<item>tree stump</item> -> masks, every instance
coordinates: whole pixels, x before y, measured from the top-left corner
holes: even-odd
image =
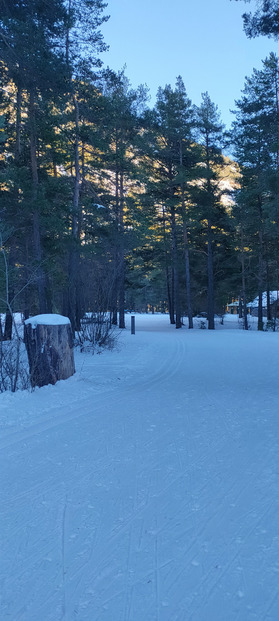
[[[24,330],[24,338],[27,351],[29,364],[31,385],[41,387],[48,384],[54,384],[59,380],[66,379],[75,373],[73,350],[73,340],[70,320],[66,317],[60,315],[52,314],[45,315],[43,314],[32,317],[25,321]]]

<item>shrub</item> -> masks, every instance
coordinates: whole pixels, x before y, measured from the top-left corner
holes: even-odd
[[[94,353],[101,348],[114,349],[117,338],[116,328],[112,325],[110,315],[105,312],[97,312],[95,313],[87,313],[81,322],[81,329],[76,334],[76,344],[79,348],[81,352],[90,351],[94,354]]]
[[[16,337],[9,341],[0,340],[0,393],[7,391],[14,392],[19,389],[25,389],[30,388],[30,381],[26,353],[21,337]]]

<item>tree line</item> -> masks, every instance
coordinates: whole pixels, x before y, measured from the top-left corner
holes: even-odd
[[[178,76],[174,89],[169,84],[159,89],[154,107],[148,107],[148,90],[144,85],[132,90],[123,70],[116,72],[102,67],[101,54],[106,48],[100,28],[106,19],[106,4],[100,0],[53,0],[51,5],[41,0],[0,0],[0,234],[1,238],[0,311],[6,315],[1,325],[0,338],[11,338],[13,310],[22,312],[25,318],[38,313],[58,312],[69,317],[74,331],[79,329],[84,312],[110,311],[112,323],[125,327],[125,309],[169,311],[171,323],[180,329],[183,316],[187,315],[189,328],[193,327],[193,315],[202,310],[207,312],[209,330],[214,328],[215,312],[221,313],[230,297],[238,296],[242,302],[245,324],[247,328],[246,301],[252,296],[259,295],[259,330],[262,326],[262,292],[278,288],[278,240],[279,142],[278,59],[274,53],[246,81],[241,99],[236,104],[235,120],[231,132],[225,132],[217,107],[205,92],[198,108],[189,100],[182,78]],[[230,149],[231,157],[224,156],[225,147]]]

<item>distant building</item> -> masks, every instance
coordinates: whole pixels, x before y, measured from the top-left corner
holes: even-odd
[[[272,310],[272,316],[279,314],[279,290],[269,292],[270,305]],[[247,312],[253,316],[258,316],[258,308],[259,298],[258,296],[252,301],[247,304]],[[239,314],[239,299],[235,299],[233,298],[231,303],[227,304],[226,308],[226,312],[232,314]],[[266,316],[267,314],[267,292],[263,292],[262,299],[263,311],[263,315]]]
[[[273,310],[273,315],[278,313],[279,307],[279,290],[271,291],[269,293],[270,305]],[[247,303],[247,308],[251,315],[258,316],[259,297],[257,296],[252,302]],[[263,292],[262,297],[263,315],[266,316],[267,314],[267,292]]]
[[[239,299],[233,299],[231,303],[226,305],[226,312],[232,314],[238,314],[239,312]]]

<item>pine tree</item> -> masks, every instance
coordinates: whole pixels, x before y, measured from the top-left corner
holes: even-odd
[[[219,181],[218,166],[222,165],[223,159],[221,148],[223,137],[223,128],[217,106],[211,100],[207,92],[202,95],[202,104],[197,110],[197,125],[199,142],[202,147],[201,159],[200,180],[196,188],[196,192],[197,208],[199,212],[199,218],[205,233],[206,242],[207,268],[207,294],[208,316],[208,329],[214,329],[215,300],[214,291],[214,244],[217,231],[224,226],[225,211],[221,201],[222,194]]]
[[[69,278],[66,302],[67,314],[71,321],[73,331],[79,329],[82,312],[80,305],[80,239],[82,214],[80,193],[82,181],[81,174],[81,115],[79,95],[85,81],[93,83],[96,78],[96,70],[102,65],[100,55],[107,47],[104,42],[100,27],[109,17],[102,14],[107,6],[102,0],[67,0],[66,4],[67,14],[67,25],[65,37],[65,46],[64,50],[67,69],[68,91],[71,102],[72,118],[74,130],[71,137],[71,141],[73,145],[73,189],[71,227],[71,242],[69,250]]]
[[[62,86],[65,67],[59,45],[65,26],[66,16],[62,0],[54,0],[52,7],[38,0],[29,0],[24,3],[13,1],[8,3],[1,1],[0,6],[0,50],[2,61],[2,78],[9,83],[10,92],[15,91],[15,134],[13,159],[17,168],[24,166],[27,173],[30,189],[25,186],[25,195],[29,204],[29,247],[34,246],[33,256],[36,263],[36,278],[38,294],[38,308],[42,312],[47,311],[47,288],[42,239],[41,215],[43,183],[40,171],[39,148],[42,113],[42,109],[46,110],[48,101],[53,100],[53,93],[59,89],[59,78]],[[27,117],[23,129],[22,110],[24,104]],[[24,152],[22,140],[24,130],[26,138]],[[14,192],[14,200],[18,202],[19,194]],[[17,188],[22,192],[23,186]],[[19,169],[18,182],[20,174]]]
[[[192,320],[189,256],[189,245],[186,213],[187,191],[187,183],[191,180],[192,154],[192,136],[193,116],[191,103],[187,96],[182,79],[178,77],[175,89],[168,85],[158,90],[156,105],[153,112],[147,117],[146,147],[150,163],[148,190],[157,206],[158,216],[161,220],[163,237],[165,245],[166,275],[170,321],[180,328],[182,311],[181,304],[181,290],[180,227],[184,221],[184,239],[186,271],[187,301],[190,328]],[[169,254],[167,241],[169,237],[171,251]],[[171,264],[167,261],[170,254]]]
[[[135,207],[138,183],[136,169],[137,148],[136,146],[137,138],[141,128],[139,113],[146,99],[146,93],[140,86],[137,90],[131,89],[123,70],[118,73],[107,71],[104,75],[102,88],[104,100],[103,117],[101,121],[102,128],[100,134],[102,140],[100,144],[99,163],[105,179],[102,195],[103,202],[111,207],[112,211],[111,215],[113,223],[114,233],[112,240],[112,258],[115,268],[114,286],[113,321],[117,323],[117,309],[119,318],[119,328],[125,328],[125,289],[127,254],[130,243],[128,239],[134,231],[132,213]]]
[[[278,238],[278,185],[279,181],[278,158],[279,143],[278,138],[279,110],[278,103],[279,69],[277,57],[272,53],[269,58],[265,60],[263,70],[254,70],[252,76],[246,79],[242,99],[236,102],[236,120],[233,125],[233,136],[236,158],[240,165],[242,174],[241,187],[238,197],[238,204],[241,211],[241,225],[246,243],[251,249],[251,260],[257,263],[257,290],[259,298],[258,329],[262,329],[263,325],[262,294],[264,289],[269,288],[270,278],[266,277],[274,270],[274,264],[277,260],[274,250],[274,240]]]
[[[251,38],[261,35],[265,35],[277,39],[279,35],[279,5],[278,0],[259,0],[256,11],[252,14],[251,12],[243,14],[244,29],[248,37]],[[252,0],[243,0],[246,2],[250,2]]]

